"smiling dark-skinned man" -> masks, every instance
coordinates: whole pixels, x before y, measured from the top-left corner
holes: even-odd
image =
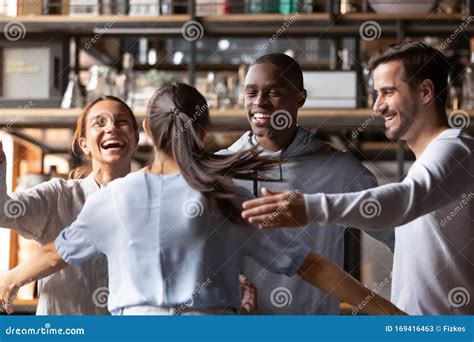
[[[260,144],[264,155],[281,159],[280,168],[264,175],[267,178],[284,181],[280,182],[256,182],[238,181],[243,186],[255,193],[259,193],[261,188],[266,186],[278,190],[294,189],[302,193],[335,192],[355,191],[377,186],[376,178],[354,158],[350,155],[336,150],[316,138],[315,133],[297,125],[297,112],[304,105],[306,98],[301,68],[295,60],[285,54],[270,54],[258,58],[250,67],[245,80],[245,103],[248,117],[252,130],[246,133],[228,149],[219,153],[233,152]],[[339,302],[330,296],[305,284],[300,280],[270,273],[252,261],[247,259],[242,271],[258,288],[261,314],[294,315],[333,315],[339,313]],[[286,229],[289,235],[302,238],[310,248],[327,257],[342,267],[344,258],[344,234],[347,227],[338,225],[322,225],[310,223],[301,230]],[[394,241],[393,232],[387,231],[382,232],[368,231],[372,236],[383,242],[393,251]]]

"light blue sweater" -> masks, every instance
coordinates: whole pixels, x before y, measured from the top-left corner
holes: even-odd
[[[108,260],[110,296],[108,306],[112,314],[119,313],[121,308],[142,305],[177,307],[184,304],[191,308],[211,307],[228,308],[241,308],[241,293],[239,279],[242,257],[248,256],[270,271],[290,276],[295,274],[309,253],[309,248],[300,240],[292,238],[280,231],[261,232],[254,226],[236,224],[209,208],[202,194],[191,188],[180,174],[159,175],[143,173],[135,173],[112,182],[103,190],[89,198],[77,220],[64,230],[56,240],[56,248],[63,259],[73,265],[78,265],[100,252],[104,253]],[[239,206],[251,194],[238,200]]]

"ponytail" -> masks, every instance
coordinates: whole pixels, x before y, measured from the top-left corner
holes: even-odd
[[[185,84],[179,83],[174,85],[161,87],[150,101],[148,107],[148,115],[150,128],[156,148],[164,151],[173,155],[185,180],[190,186],[204,195],[210,208],[217,208],[223,214],[230,217],[233,221],[242,222],[240,205],[235,201],[237,195],[241,194],[243,190],[234,183],[233,179],[254,180],[259,171],[266,171],[272,169],[278,165],[279,161],[258,156],[257,147],[235,153],[231,155],[216,155],[204,149],[200,137],[207,130],[209,123],[209,112],[205,98],[194,88]],[[265,180],[263,177],[257,180]]]

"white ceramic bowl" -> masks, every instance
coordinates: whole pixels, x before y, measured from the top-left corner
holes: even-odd
[[[433,8],[437,0],[369,0],[369,3],[373,10],[378,13],[389,14],[426,14],[430,12]]]

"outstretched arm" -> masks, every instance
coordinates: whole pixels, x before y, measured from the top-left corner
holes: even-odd
[[[62,214],[59,203],[62,199],[60,189],[57,188],[57,180],[45,182],[34,187],[26,191],[15,192],[10,194],[7,193],[6,178],[7,161],[3,152],[2,144],[0,140],[0,208],[4,210],[0,214],[0,227],[11,228],[24,237],[42,243],[51,241],[44,238],[51,236],[51,230],[55,231],[60,227],[65,226],[61,221]]]
[[[242,216],[250,222],[258,225],[262,228],[293,227],[304,225],[310,221],[326,224],[340,224],[350,227],[374,229],[388,229],[403,225],[420,216],[424,215],[450,203],[455,199],[471,198],[473,194],[472,186],[474,177],[471,172],[474,168],[474,160],[468,147],[458,143],[438,141],[429,147],[411,168],[405,179],[401,182],[388,184],[362,191],[342,194],[304,194],[289,192],[274,192],[262,190],[264,197],[244,202]]]
[[[306,259],[298,271],[299,276],[304,280],[323,291],[336,297],[342,301],[346,302],[358,308],[363,302],[368,303],[360,309],[368,314],[377,315],[398,315],[405,314],[392,303],[368,289],[336,265],[326,258],[315,253],[311,252]]]
[[[0,305],[2,305],[9,314],[12,313],[12,303],[20,287],[36,280],[43,278],[64,268],[68,265],[57,252],[53,241],[43,246],[39,249],[27,260],[11,270],[0,274]]]

